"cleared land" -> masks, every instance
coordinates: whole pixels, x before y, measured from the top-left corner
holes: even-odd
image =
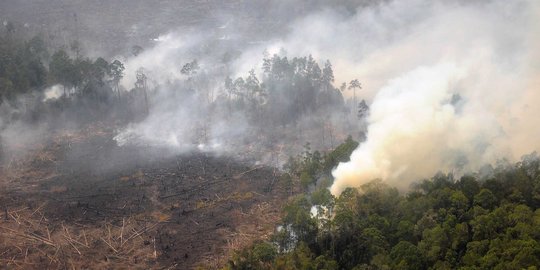
[[[140,147],[118,147],[112,139],[112,130],[103,127],[93,126],[77,132],[62,132],[28,152],[24,159],[12,160],[4,164],[0,172],[0,264],[9,269],[105,268],[128,269],[167,268],[189,269],[201,265],[211,269],[222,266],[232,251],[269,235],[278,221],[281,207],[289,194],[280,186],[278,173],[275,169],[263,166],[252,167],[227,157],[215,157],[201,153],[178,155],[165,155],[162,150]]]

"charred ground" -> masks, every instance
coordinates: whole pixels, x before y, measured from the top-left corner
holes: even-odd
[[[0,202],[2,206],[0,260],[9,268],[101,268],[175,268],[188,269],[201,265],[214,268],[224,264],[231,252],[247,245],[254,240],[267,237],[273,230],[279,219],[280,209],[288,194],[279,184],[279,171],[265,166],[252,166],[244,162],[225,156],[220,157],[198,152],[174,156],[163,149],[137,146],[118,147],[112,139],[114,130],[95,125],[77,132],[59,132],[48,141],[30,152],[25,159],[7,161],[2,168]]]

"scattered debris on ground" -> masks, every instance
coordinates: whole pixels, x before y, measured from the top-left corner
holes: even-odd
[[[270,235],[279,219],[281,206],[289,194],[278,183],[279,171],[263,165],[251,166],[224,156],[218,157],[203,153],[192,153],[180,155],[166,155],[149,148],[139,147],[118,147],[112,139],[112,131],[98,127],[54,136],[51,140],[31,151],[23,159],[7,161],[0,170],[0,263],[8,268],[55,269],[73,268],[112,269],[142,269],[157,268],[188,269],[197,267],[218,268],[226,263],[232,251],[240,249],[257,239],[264,239]]]

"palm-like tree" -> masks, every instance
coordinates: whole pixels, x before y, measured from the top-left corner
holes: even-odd
[[[359,79],[355,79],[350,81],[348,89],[350,90],[351,88],[353,91],[353,104],[354,102],[353,108],[357,105],[356,94],[356,89],[362,89],[361,84],[358,80]]]

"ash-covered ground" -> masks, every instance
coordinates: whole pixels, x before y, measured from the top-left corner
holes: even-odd
[[[254,239],[263,239],[273,232],[278,221],[282,205],[288,197],[290,190],[285,190],[279,180],[280,170],[263,165],[254,165],[225,156],[217,157],[207,153],[193,152],[180,155],[168,154],[166,150],[139,146],[119,147],[113,139],[113,129],[95,124],[77,131],[58,131],[47,141],[33,147],[23,159],[13,159],[4,163],[0,175],[0,204],[2,208],[0,223],[0,261],[8,268],[42,269],[89,268],[121,268],[138,269],[161,268],[189,269],[198,266],[214,268],[224,265],[232,252],[251,243]]]

